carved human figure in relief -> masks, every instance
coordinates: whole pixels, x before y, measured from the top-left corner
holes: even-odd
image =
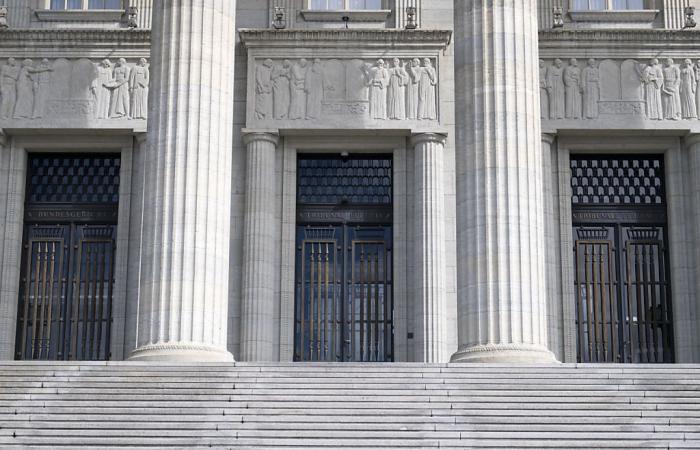
[[[415,58],[406,63],[407,69],[408,81],[406,91],[406,115],[408,119],[418,119],[418,107],[419,87],[422,71],[419,58]]]
[[[378,59],[375,66],[363,66],[367,85],[369,86],[370,116],[372,119],[383,120],[387,119],[387,89],[389,81],[389,75],[388,71],[385,67],[385,63],[383,59]]]
[[[419,86],[418,117],[419,120],[433,120],[437,119],[436,88],[438,81],[436,70],[433,66],[431,61],[428,57],[423,59],[422,72]]]
[[[399,58],[394,58],[392,62],[392,66],[389,70],[388,101],[388,115],[389,119],[402,120],[406,118],[406,87],[409,82],[409,77]]]
[[[287,119],[290,106],[290,78],[291,62],[288,60],[284,60],[282,65],[276,65],[271,73],[273,97],[273,110],[274,118],[278,120]]]
[[[308,61],[305,59],[301,59],[300,61],[292,66],[290,73],[290,107],[288,115],[288,118],[293,120],[306,118],[306,104],[305,81],[308,68]]]
[[[34,82],[33,86],[34,90],[34,101],[32,117],[35,118],[40,118],[44,117],[46,110],[46,105],[49,94],[52,68],[48,59],[43,59],[37,67],[31,70],[34,74]]]
[[[305,83],[305,90],[307,98],[306,113],[306,119],[317,119],[321,117],[324,86],[324,71],[320,59],[315,59],[313,64],[307,72]]]
[[[272,81],[271,76],[273,68],[273,61],[270,59],[265,59],[262,64],[257,65],[255,73],[255,91],[256,95],[255,100],[255,117],[260,120],[272,118],[273,104]]]
[[[690,59],[685,59],[681,71],[680,96],[682,117],[685,119],[690,119],[697,118],[697,110],[696,97],[697,81],[693,64]]]
[[[600,72],[594,59],[588,59],[588,65],[582,71],[581,77],[582,83],[583,105],[583,117],[587,119],[594,119],[598,117],[599,113],[598,105],[600,98]]]
[[[21,69],[17,62],[14,58],[9,58],[7,62],[0,70],[0,117],[5,118],[10,118],[13,114],[17,98],[17,83]]]
[[[546,84],[549,97],[549,110],[551,119],[565,119],[565,87],[563,77],[563,61],[560,59],[556,59],[553,65],[547,68],[547,80]]]
[[[664,81],[663,86],[662,93],[664,113],[664,118],[672,120],[679,120],[682,116],[681,110],[680,87],[680,70],[674,63],[673,59],[667,58],[663,70]]]
[[[546,65],[544,60],[539,60],[539,76],[540,98],[540,105],[541,119],[549,119],[549,97],[547,89],[547,70]]]
[[[695,94],[696,110],[696,114],[699,119],[700,117],[700,59],[695,63],[694,67],[696,82]]]
[[[566,98],[565,105],[565,117],[568,119],[580,119],[582,110],[582,97],[581,74],[577,59],[573,58],[569,61],[569,65],[564,69],[563,76],[564,81]]]
[[[642,82],[644,86],[647,118],[653,120],[663,120],[663,106],[661,92],[664,82],[664,74],[658,60],[654,58],[650,62],[644,69],[642,73]]]
[[[17,82],[17,97],[14,115],[15,118],[23,118],[27,119],[32,117],[34,105],[34,82],[32,70],[33,68],[33,61],[30,59],[24,59],[22,64]]]
[[[128,117],[130,105],[129,90],[129,69],[124,58],[120,58],[117,63],[114,70],[112,84],[110,85],[113,90],[110,103],[109,114],[109,118],[119,118]]]
[[[91,90],[95,103],[95,110],[96,118],[101,119],[105,119],[109,117],[111,91],[110,86],[112,79],[112,62],[108,59],[104,59],[96,66],[97,76],[93,82],[92,81]]]
[[[148,119],[148,99],[150,76],[146,58],[141,58],[136,66],[130,70],[129,84],[131,96],[131,117],[134,119]]]

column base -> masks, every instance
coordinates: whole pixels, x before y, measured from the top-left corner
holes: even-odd
[[[546,348],[542,346],[523,344],[488,344],[464,348],[460,348],[451,358],[451,363],[521,363],[544,364],[553,364],[558,362],[554,354]]]
[[[152,344],[140,347],[133,351],[129,357],[129,361],[152,361],[175,362],[234,362],[233,354],[223,349],[217,347],[204,344],[175,342],[177,343],[166,343]]]

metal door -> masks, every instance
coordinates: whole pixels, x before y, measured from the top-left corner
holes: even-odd
[[[391,157],[362,157],[350,158],[307,156],[299,157],[298,171],[297,222],[295,284],[295,347],[294,360],[299,361],[393,361],[393,288],[391,182]]]
[[[672,306],[667,247],[665,199],[662,156],[644,155],[640,156],[581,156],[572,158],[572,175],[574,226],[574,255],[578,362],[666,363],[674,361]]]

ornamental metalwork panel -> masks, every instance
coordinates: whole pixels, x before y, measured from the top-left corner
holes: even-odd
[[[116,221],[118,206],[119,174],[119,157],[112,155],[30,155],[20,289],[15,358],[20,359],[57,360],[108,360],[112,319],[112,299],[114,287],[114,266],[116,251]]]
[[[667,228],[664,192],[663,161],[661,156],[586,156],[572,157],[575,289],[578,362],[662,363],[674,362],[672,307],[666,232]]]
[[[392,159],[386,156],[336,157],[301,155],[298,161],[296,283],[295,306],[295,348],[294,359],[298,361],[392,361],[394,341],[393,330],[392,187]]]

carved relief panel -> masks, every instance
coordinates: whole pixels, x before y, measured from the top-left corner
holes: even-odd
[[[122,57],[115,60],[105,59],[98,62],[83,58],[71,60],[62,58],[41,60],[9,58],[0,62],[0,117],[7,127],[16,126],[39,127],[49,126],[53,123],[64,124],[68,122],[114,121],[125,122],[146,120],[148,116],[148,96],[150,77],[147,59],[129,62]]]
[[[675,122],[700,120],[700,60],[665,58],[652,58],[648,60],[627,59],[623,60],[603,59],[590,59],[582,63],[574,58],[564,61],[562,57],[552,60],[540,60],[540,91],[542,119],[551,121],[568,120],[639,120]]]
[[[298,59],[255,59],[254,64],[254,90],[253,88],[254,122],[327,122],[355,120],[363,122],[438,121],[438,93],[439,79],[434,58],[394,57],[388,60],[363,58],[343,59],[330,58]]]

